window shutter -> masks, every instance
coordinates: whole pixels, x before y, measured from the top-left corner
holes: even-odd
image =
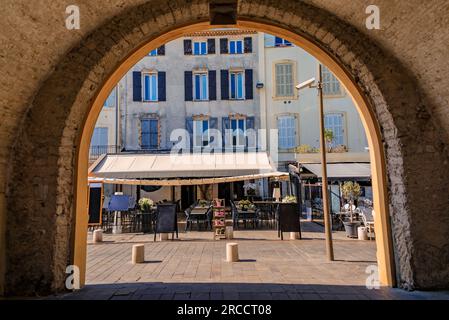
[[[247,117],[246,120],[246,129],[255,129],[255,117],[251,116],[252,117]]]
[[[223,54],[227,54],[228,52],[228,39],[226,38],[221,38],[220,41],[220,53]]]
[[[249,148],[255,148],[257,147],[256,142],[257,140],[256,133],[257,132],[253,131],[248,132],[248,130],[255,130],[255,117],[253,116],[246,118],[246,128],[247,132],[246,135],[246,147]]]
[[[275,37],[275,46],[281,46],[283,41],[282,38],[278,37]]]
[[[184,41],[184,55],[192,55],[192,40],[186,39]]]
[[[253,70],[251,69],[246,69],[245,72],[245,99],[253,99]]]
[[[165,45],[160,46],[157,50],[157,55],[160,56],[164,56],[165,54]]]
[[[244,53],[252,53],[252,37],[245,37],[244,40]]]
[[[188,131],[190,139],[190,148],[194,147],[193,146],[193,118],[191,117],[187,118],[186,119],[186,130]]]
[[[227,70],[221,70],[221,80],[220,78],[221,86],[221,100],[229,100],[229,71]]]
[[[142,120],[141,123],[141,147],[144,148],[148,148],[150,144],[150,121],[148,120]]]
[[[193,101],[193,75],[192,71],[185,71],[185,101]]]
[[[158,73],[158,101],[166,101],[166,72],[161,71],[159,72]]]
[[[222,142],[224,147],[228,145],[229,141],[228,142],[229,138],[227,136],[228,130],[230,130],[230,118],[228,117],[223,117],[222,120]]]
[[[217,100],[216,77],[216,71],[214,70],[209,70],[208,74],[209,80],[209,100]]]
[[[133,101],[137,101],[141,102],[142,100],[142,76],[141,72],[139,72],[135,71],[134,73],[133,71]]]
[[[208,39],[207,42],[208,50],[207,48],[207,53],[210,54],[215,54],[216,51],[215,46],[215,38],[211,39]]]
[[[210,129],[217,129],[218,131],[218,118],[216,117],[213,117],[209,118],[209,123]]]

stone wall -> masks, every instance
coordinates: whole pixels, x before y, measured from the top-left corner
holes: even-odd
[[[69,263],[73,222],[75,155],[85,117],[96,94],[107,78],[128,55],[143,43],[175,27],[208,20],[208,5],[206,0],[186,1],[128,1],[110,0],[101,2],[79,1],[83,15],[81,30],[72,32],[64,29],[65,0],[55,0],[42,7],[37,1],[3,0],[0,7],[6,18],[0,21],[1,38],[5,40],[0,50],[1,71],[0,114],[0,215],[7,213],[6,244],[6,291],[10,294],[50,293],[64,288],[65,266]],[[447,79],[440,75],[449,72],[444,53],[449,42],[448,21],[448,2],[441,0],[424,3],[416,0],[404,2],[377,1],[384,15],[383,32],[363,30],[367,1],[336,1],[240,0],[239,17],[281,26],[313,40],[332,55],[352,76],[365,93],[380,125],[387,159],[389,191],[395,254],[400,286],[427,289],[449,287],[449,219],[446,180],[448,173],[446,142],[449,130]],[[7,198],[5,210],[1,210],[1,199],[5,194]],[[412,10],[422,5],[426,10]]]

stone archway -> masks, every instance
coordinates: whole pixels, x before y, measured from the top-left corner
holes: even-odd
[[[76,185],[87,171],[87,161],[83,163],[77,161],[87,142],[82,136],[93,129],[92,118],[99,101],[103,101],[108,88],[112,88],[115,75],[127,70],[126,62],[138,57],[143,46],[151,47],[208,24],[208,2],[202,0],[193,2],[175,2],[169,7],[151,2],[137,6],[115,17],[94,31],[69,52],[39,90],[17,136],[7,193],[8,222],[7,227],[7,292],[17,294],[63,290],[65,276],[65,267],[73,262],[82,264],[85,241],[75,230],[83,227],[83,217],[74,214],[86,204],[82,190]],[[365,126],[371,134],[370,146],[380,152],[374,153],[377,170],[377,181],[382,188],[377,203],[384,215],[382,228],[389,230],[388,209],[391,213],[393,246],[389,247],[388,232],[384,240],[383,259],[392,259],[391,253],[394,249],[399,283],[405,287],[433,288],[447,285],[447,253],[448,239],[439,238],[448,233],[447,228],[421,217],[429,202],[421,201],[422,188],[431,194],[440,194],[444,187],[444,178],[447,174],[447,157],[434,125],[431,121],[413,77],[398,61],[365,36],[328,12],[310,5],[285,0],[276,2],[252,0],[239,2],[239,14],[240,26],[255,27],[262,31],[272,30],[296,42],[309,43],[317,55],[341,78],[346,78],[345,85],[354,87],[355,98],[364,114]],[[441,214],[447,201],[439,196],[432,199]],[[440,167],[440,177],[433,182],[425,178],[434,172],[433,164]],[[389,269],[386,283],[393,284],[393,272]],[[386,203],[386,185],[390,195]],[[394,262],[388,260],[385,265],[391,266]],[[23,256],[28,256],[28,262],[23,262]],[[436,232],[438,236],[434,237],[428,232]]]

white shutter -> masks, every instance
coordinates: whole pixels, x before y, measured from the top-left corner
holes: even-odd
[[[294,116],[279,116],[278,119],[279,143],[279,148],[284,149],[294,148],[296,145],[296,122]]]

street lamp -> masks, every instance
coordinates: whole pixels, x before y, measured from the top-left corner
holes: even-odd
[[[321,155],[322,177],[323,210],[324,218],[325,229],[326,251],[327,257],[329,261],[334,261],[334,257],[330,219],[328,188],[327,168],[326,165],[327,162],[326,157],[325,130],[324,125],[324,109],[323,100],[322,77],[322,66],[320,63],[319,68],[319,78],[318,83],[315,78],[310,79],[297,85],[296,88],[298,91],[307,88],[317,88],[319,95],[319,107],[320,129],[320,151]]]

